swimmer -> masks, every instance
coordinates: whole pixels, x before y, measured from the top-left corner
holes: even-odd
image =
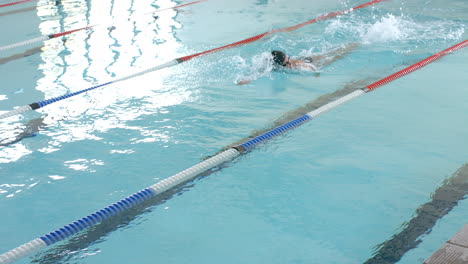
[[[287,54],[281,51],[275,50],[271,52],[273,62],[273,66],[274,70],[289,69],[294,69],[304,71],[309,71],[314,73],[318,75],[318,67],[323,67],[328,65],[341,58],[345,55],[350,51],[359,45],[356,43],[351,43],[344,47],[341,47],[334,50],[329,54],[319,55],[311,57],[307,57],[295,59],[290,58]],[[237,81],[237,85],[243,85],[251,82],[253,79],[245,79]]]
[[[317,69],[313,64],[314,59],[312,57],[308,57],[300,59],[292,59],[285,53],[281,51],[275,50],[270,53],[272,54],[275,69],[276,68],[280,68],[282,67],[290,69],[297,69],[309,71],[317,72]]]

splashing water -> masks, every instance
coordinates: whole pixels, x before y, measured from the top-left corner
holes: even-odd
[[[259,54],[252,57],[250,65],[245,60],[240,57],[236,59],[241,67],[245,70],[246,74],[240,75],[237,78],[236,82],[243,80],[253,80],[257,79],[261,77],[270,76],[273,69],[272,55],[268,52],[264,52]]]
[[[373,23],[362,23],[361,19],[341,20],[335,20],[328,25],[324,34],[339,37],[359,37],[364,44],[398,42],[404,41],[409,42],[413,41],[415,42],[438,41],[456,40],[462,38],[465,31],[463,25],[450,21],[439,21],[415,22],[410,18],[404,15],[398,16],[392,14],[388,14]]]
[[[388,15],[387,17],[384,17],[379,21],[369,27],[366,32],[362,37],[364,43],[368,43],[383,42],[401,40],[406,38],[412,34],[412,25],[407,21],[398,18],[392,15]]]

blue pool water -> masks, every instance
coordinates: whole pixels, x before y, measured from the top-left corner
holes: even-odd
[[[47,106],[40,110],[0,121],[0,180],[0,254],[78,219],[196,164],[227,146],[260,130],[271,128],[277,118],[320,97],[351,85],[364,86],[468,38],[468,3],[464,0],[387,1],[334,19],[306,26],[293,32],[276,34],[258,42],[194,59],[188,62],[112,85]],[[467,115],[468,52],[465,48],[405,77],[350,102],[282,136],[268,142],[208,175],[162,197],[143,208],[132,210],[17,262],[20,263],[363,263],[379,252],[379,245],[400,232],[415,217],[420,206],[431,201],[431,195],[468,162]],[[239,1],[210,0],[175,11],[159,12],[157,21],[145,12],[185,3],[167,0],[113,1],[104,0],[64,1],[59,6],[42,1],[0,9],[1,46],[49,34],[97,24],[104,26],[66,36],[66,43],[59,39],[1,52],[0,76],[0,113],[28,104],[86,88],[134,73],[177,58],[231,43],[277,28],[294,25],[326,13],[350,8],[366,1],[243,0]],[[269,72],[265,53],[276,48],[297,56],[324,54],[347,43],[360,43],[359,47],[342,59],[323,69],[319,77],[304,73]],[[422,263],[463,225],[468,217],[468,203],[463,199],[417,239],[421,241],[399,259],[389,263]],[[246,77],[256,80],[240,87],[234,82]],[[13,12],[35,6],[40,6],[33,11]],[[109,32],[108,25],[115,25],[115,30]]]

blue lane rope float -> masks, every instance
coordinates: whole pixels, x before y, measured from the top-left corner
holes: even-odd
[[[123,199],[76,221],[55,230],[47,234],[20,246],[10,251],[0,255],[0,264],[4,264],[11,263],[20,259],[45,247],[65,239],[89,227],[97,224],[113,216],[129,209],[145,201],[174,187],[192,179],[202,173],[225,162],[233,159],[240,154],[236,149],[229,149],[190,168],[157,183],[141,191],[131,195]]]
[[[131,195],[117,202],[47,234],[0,255],[0,264],[9,264],[43,248],[65,239],[89,227],[97,224],[113,216],[129,209],[151,198],[188,181],[192,180],[199,175],[224,163],[231,161],[240,155],[246,153],[265,141],[289,131],[346,102],[406,75],[428,65],[438,59],[455,51],[468,46],[468,39],[431,56],[398,72],[360,89],[354,91],[336,100],[326,104],[308,113],[245,142],[220,153],[179,173],[165,179],[141,191]]]
[[[128,209],[141,203],[151,198],[155,195],[154,191],[150,189],[145,189],[121,200],[98,211],[78,220],[73,222],[45,235],[40,237],[40,238],[47,246],[51,245],[83,230],[91,226],[101,222],[109,218],[110,217]]]
[[[306,114],[287,123],[283,125],[277,127],[263,134],[252,139],[247,141],[240,145],[241,146],[246,150],[251,150],[254,146],[263,141],[274,137],[294,128],[312,119],[312,117]]]
[[[347,14],[352,11],[358,9],[373,5],[380,2],[384,1],[386,0],[373,0],[373,1],[365,3],[355,7],[346,10],[329,13],[296,25],[284,28],[272,30],[246,39],[240,41],[216,48],[190,55],[178,58],[138,73],[99,85],[69,94],[57,97],[43,101],[29,104],[29,105],[19,107],[14,110],[1,114],[0,115],[0,119],[2,119],[21,114],[29,111],[36,110],[44,106],[85,92],[114,83],[132,78],[151,72],[161,69],[173,66],[200,56],[230,48],[254,42],[267,36],[279,32],[287,32],[292,31],[309,24],[328,19],[341,15]]]

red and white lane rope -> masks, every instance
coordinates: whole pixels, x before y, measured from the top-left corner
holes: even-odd
[[[104,26],[105,25],[98,24],[97,25],[93,25],[81,28],[76,29],[48,35],[46,35],[32,39],[11,44],[4,46],[0,46],[0,51],[3,51],[35,43],[44,41],[63,36],[77,32],[89,29],[100,26]],[[145,13],[144,15],[153,14],[155,13],[173,9],[177,9],[183,7],[203,2],[209,0],[198,0],[200,1],[196,1],[176,6],[157,10],[152,12]],[[112,28],[114,26],[109,24],[108,28]],[[135,20],[130,20],[129,23],[131,23],[135,22]]]
[[[435,54],[408,67],[360,89],[354,91],[320,107],[281,126],[275,128],[259,136],[253,138],[234,148],[242,152],[250,150],[260,143],[266,140],[281,134],[317,117],[322,114],[351,100],[397,79],[415,71],[433,62],[440,58],[465,47],[468,46],[468,40],[465,40],[449,48]]]
[[[20,0],[22,1],[18,1],[4,4],[0,4],[0,8],[10,6],[24,3],[33,1],[37,1],[35,0]]]
[[[397,79],[410,73],[429,64],[438,59],[448,54],[465,47],[468,45],[468,40],[465,40],[447,49],[437,53],[423,60],[404,69],[385,78],[366,86],[366,90],[369,91],[373,90],[385,84]]]
[[[315,110],[308,113],[307,115],[313,118],[325,112],[354,98],[374,90],[379,87],[389,83],[397,79],[413,72],[451,53],[468,46],[468,40],[465,40],[449,48],[439,52],[429,57],[399,71],[382,79],[375,82],[361,89],[359,89],[349,94],[327,104]]]
[[[75,32],[84,30],[92,28],[94,26],[87,26],[89,27],[85,27],[68,31],[63,32],[54,34],[46,35],[32,39],[3,46],[0,47],[0,51],[4,51],[10,49],[32,44],[38,42],[40,42],[59,37],[70,34]]]
[[[183,57],[182,57],[177,60],[186,61],[192,59],[192,58],[211,53],[225,49],[234,47],[254,42],[272,34],[279,32],[287,32],[295,30],[302,27],[306,25],[312,24],[320,21],[336,17],[340,15],[347,14],[352,11],[358,9],[366,7],[380,2],[387,1],[385,0],[374,0],[349,9],[336,12],[329,13],[307,21],[296,25],[284,28],[276,29],[242,40],[237,42],[220,47],[198,53]]]

